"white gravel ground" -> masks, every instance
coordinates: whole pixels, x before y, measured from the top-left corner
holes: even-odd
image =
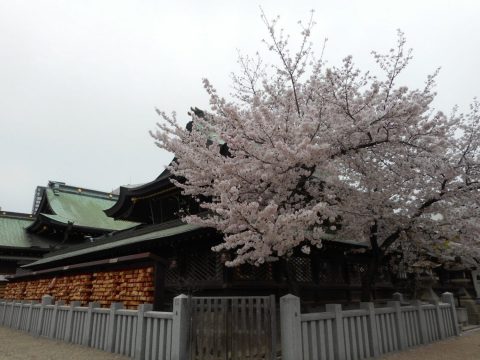
[[[12,330],[4,327],[0,327],[0,360],[128,360],[130,358],[97,350],[90,348],[51,340],[44,338],[37,338],[22,332]]]
[[[453,338],[443,341],[415,348],[402,352],[389,355],[381,358],[381,360],[463,360],[480,360],[480,330],[477,330],[464,333],[459,337]]]
[[[43,338],[37,338],[21,332],[0,327],[0,360],[111,360],[126,360],[130,358],[81,346],[64,343]],[[460,337],[419,347],[402,352],[392,354],[383,357],[379,360],[480,360],[480,331],[477,330],[464,334]]]

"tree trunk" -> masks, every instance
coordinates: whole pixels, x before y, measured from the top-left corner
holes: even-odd
[[[362,282],[361,301],[369,302],[373,300],[373,292],[375,284],[378,271],[382,258],[382,252],[378,244],[377,239],[377,235],[378,225],[376,220],[370,228],[370,236],[371,250],[370,255],[371,255],[366,272],[362,278]]]
[[[367,269],[363,276],[361,281],[362,285],[361,296],[361,301],[368,302],[373,300],[373,292],[376,280],[381,258],[379,253],[375,251],[371,251],[371,257],[369,261]]]

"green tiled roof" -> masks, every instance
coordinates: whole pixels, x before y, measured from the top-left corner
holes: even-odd
[[[31,225],[34,219],[24,214],[0,213],[0,247],[30,248],[35,247],[48,249],[50,243],[34,235],[28,233],[24,230],[27,226]]]
[[[65,183],[50,181],[47,187],[42,189],[41,194],[36,196],[41,196],[35,215],[37,215],[36,219],[27,229],[29,232],[40,233],[44,230],[46,225],[53,223],[62,227],[66,227],[71,223],[74,228],[78,228],[89,229],[95,233],[103,233],[127,229],[138,225],[137,223],[125,221],[117,221],[107,216],[103,211],[114,205],[119,198],[114,194],[67,185]]]
[[[96,196],[80,192],[69,192],[47,188],[45,193],[50,207],[54,214],[41,214],[55,221],[66,224],[73,222],[74,226],[112,230],[122,230],[138,225],[135,223],[124,221],[117,221],[105,215],[104,210],[112,207],[115,203],[117,197],[112,197],[111,199],[100,196]]]

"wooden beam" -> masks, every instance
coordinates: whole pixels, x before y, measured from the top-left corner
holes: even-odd
[[[163,310],[164,303],[165,297],[165,283],[166,265],[166,261],[156,261],[154,265],[154,298],[153,309],[156,311]]]

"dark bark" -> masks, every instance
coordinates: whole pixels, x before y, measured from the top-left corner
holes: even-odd
[[[425,210],[432,206],[434,204],[442,200],[443,196],[447,193],[446,187],[448,183],[448,179],[444,179],[442,182],[437,196],[427,199],[421,204],[416,212],[412,217],[409,225],[403,228],[398,228],[384,240],[380,247],[378,244],[377,231],[379,227],[376,220],[370,229],[370,239],[371,247],[369,264],[366,273],[362,279],[362,301],[370,301],[372,297],[372,290],[375,285],[376,276],[386,251],[394,242],[398,240],[402,231],[409,231],[413,225],[413,221],[423,215]]]
[[[378,225],[376,220],[370,229],[370,244],[371,242],[370,258],[368,264],[367,269],[362,278],[361,302],[362,301],[368,302],[373,300],[373,292],[379,267],[381,263],[383,257],[383,253],[378,244],[377,235]]]

